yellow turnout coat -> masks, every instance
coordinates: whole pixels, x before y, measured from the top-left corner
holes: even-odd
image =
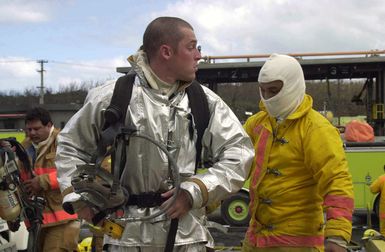
[[[379,193],[381,194],[380,201],[379,213],[380,227],[380,233],[383,235],[385,235],[385,175],[382,175],[378,178],[371,184],[370,189],[372,193]]]
[[[351,236],[353,204],[353,192],[352,181],[339,132],[319,113],[312,109],[312,98],[306,94],[304,100],[294,113],[278,125],[276,119],[269,116],[261,102],[260,107],[262,111],[250,117],[246,122],[244,126],[247,132],[252,139],[256,153],[251,175],[250,186],[250,200],[251,221],[244,241],[248,246],[261,247],[314,247],[322,249],[325,237],[338,236],[349,242]]]

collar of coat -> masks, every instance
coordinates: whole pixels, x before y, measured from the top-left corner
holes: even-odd
[[[308,113],[312,108],[313,104],[313,100],[311,96],[306,94],[302,102],[296,110],[285,119],[290,120],[294,120],[302,117]],[[267,115],[268,113],[262,101],[260,101],[259,106],[260,110],[265,112]]]
[[[158,84],[155,84],[156,88],[154,88],[154,84],[157,82],[156,79],[160,80],[158,76],[155,75],[152,70],[148,64],[148,62],[147,57],[145,52],[141,50],[139,50],[136,54],[129,56],[127,59],[130,64],[142,83],[155,89],[158,89]],[[174,84],[168,84],[171,85],[177,85],[177,87],[170,90],[173,92],[168,95],[169,97],[173,93],[179,92],[184,90],[189,86],[191,85],[192,81],[186,82],[188,81],[183,81],[179,80],[178,83]],[[156,76],[156,78],[153,77]]]
[[[50,135],[46,144],[40,147],[37,154],[38,154],[37,158],[39,157],[49,149],[47,148],[53,144],[56,140],[57,136],[59,132],[59,129],[54,128],[53,132]],[[23,141],[22,145],[27,149],[27,148],[32,145],[32,142],[30,138],[28,137]]]

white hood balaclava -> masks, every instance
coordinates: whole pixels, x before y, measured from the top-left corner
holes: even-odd
[[[269,115],[281,119],[286,119],[290,114],[294,112],[303,101],[305,93],[305,81],[303,71],[300,64],[295,58],[286,55],[272,54],[262,67],[259,73],[258,80],[259,83],[264,83],[279,80],[283,82],[283,86],[279,93],[268,99],[264,99],[260,89],[260,96],[263,103],[264,104]]]

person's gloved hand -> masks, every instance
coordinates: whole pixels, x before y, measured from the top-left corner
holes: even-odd
[[[176,198],[176,199],[173,203],[166,211],[167,216],[172,219],[177,218],[183,217],[192,207],[192,201],[190,196],[188,192],[182,189],[180,189]],[[174,188],[160,195],[164,198],[169,198],[161,205],[160,209],[166,209],[173,199],[172,197],[175,190],[175,188]]]
[[[10,231],[15,232],[18,230],[19,230],[20,226],[20,222],[18,220],[16,221],[7,221],[7,224]]]
[[[15,146],[12,147],[11,143],[9,141],[1,140],[0,141],[0,146],[3,147],[7,147],[13,149],[11,150],[15,152],[16,148]]]
[[[78,218],[83,219],[89,223],[93,223],[93,221],[92,220],[95,215],[95,214],[91,207],[85,206],[81,208],[77,211]]]
[[[30,196],[36,196],[42,189],[40,185],[40,180],[38,176],[37,176],[33,178],[25,181],[23,183],[27,192]]]
[[[347,250],[347,242],[341,238],[339,237],[329,237],[331,238],[327,238],[325,242],[325,252],[346,252]]]

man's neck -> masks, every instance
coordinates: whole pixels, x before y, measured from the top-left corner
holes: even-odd
[[[177,81],[175,77],[172,77],[168,69],[168,68],[164,62],[152,61],[149,64],[150,67],[154,74],[161,80],[169,84],[175,84]]]
[[[155,89],[160,91],[163,95],[165,95],[169,97],[176,91],[179,85],[176,83],[170,83],[159,77],[157,73],[152,69],[150,65],[147,65],[148,70],[144,73],[150,86]],[[159,67],[158,69],[158,73],[162,74],[162,71],[159,71]]]

